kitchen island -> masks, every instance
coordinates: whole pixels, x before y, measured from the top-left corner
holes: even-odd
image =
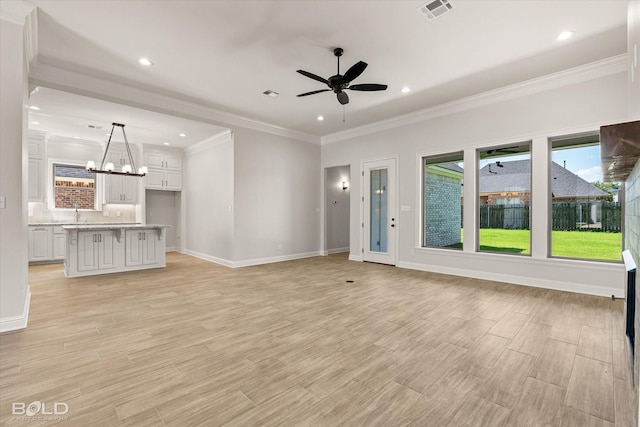
[[[165,233],[166,225],[152,224],[74,224],[62,226],[66,239],[66,247],[64,263],[65,277],[76,277],[166,267],[165,250]]]

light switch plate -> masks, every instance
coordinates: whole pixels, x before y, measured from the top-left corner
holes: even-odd
[[[401,211],[403,212],[407,212],[411,211],[411,207],[408,205],[402,205],[401,207]]]

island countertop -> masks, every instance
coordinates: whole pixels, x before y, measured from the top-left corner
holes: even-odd
[[[121,229],[142,229],[163,228],[170,227],[169,225],[157,224],[147,224],[131,223],[113,224],[115,223],[107,224],[100,224],[98,223],[90,224],[71,224],[61,226],[65,230],[76,230],[80,231],[85,230],[98,230]]]

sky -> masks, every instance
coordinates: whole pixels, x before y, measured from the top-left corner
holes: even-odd
[[[591,146],[561,150],[554,150],[552,154],[552,160],[562,166],[564,161],[566,161],[566,168],[588,182],[603,181],[603,177],[601,168],[600,149],[600,145]]]

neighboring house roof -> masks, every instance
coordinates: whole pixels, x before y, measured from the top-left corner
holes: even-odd
[[[479,194],[510,192],[530,192],[530,160],[519,160],[518,161],[500,162],[501,168],[493,162],[480,169]],[[606,197],[610,194],[602,190],[552,161],[552,191],[553,197],[562,197],[585,198],[590,197],[597,198]]]
[[[459,166],[455,163],[442,163],[438,164],[426,165],[426,173],[434,173],[447,176],[458,178],[462,181],[464,169]]]

